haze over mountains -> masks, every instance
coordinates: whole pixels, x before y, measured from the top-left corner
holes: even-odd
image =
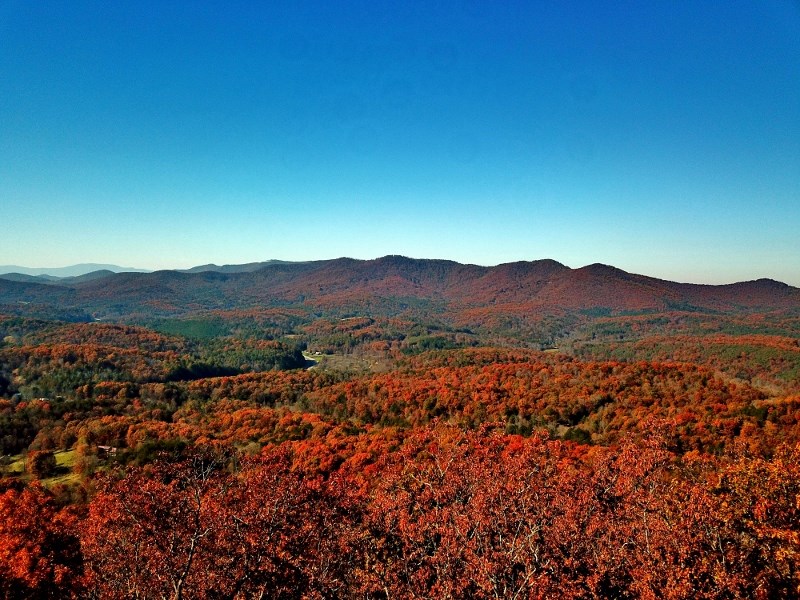
[[[61,280],[89,275],[94,275],[94,278],[108,274],[127,272],[149,273],[153,270],[121,266],[110,264],[83,263],[64,267],[40,268],[33,268],[14,265],[0,265],[0,278],[19,281],[33,281],[37,282]],[[193,273],[211,271],[228,273],[247,272],[255,271],[272,264],[298,264],[291,261],[271,260],[241,264],[230,264],[222,265],[210,264],[200,265],[186,269],[170,269],[178,272]]]
[[[26,275],[36,277],[56,278],[77,277],[98,271],[123,272],[149,272],[148,270],[129,267],[123,267],[112,264],[84,263],[64,267],[40,268],[33,268],[14,265],[0,265],[0,275],[15,274]]]
[[[600,263],[574,269],[552,260],[509,263],[491,267],[463,264],[450,261],[387,256],[373,260],[338,259],[297,263],[278,261],[223,266],[207,265],[183,271],[131,272],[113,273],[110,269],[59,280],[42,282],[25,276],[1,276],[0,281],[0,305],[27,303],[81,311],[103,318],[121,318],[132,314],[170,317],[210,310],[235,310],[269,307],[299,307],[338,315],[365,314],[392,316],[411,310],[437,316],[454,323],[473,324],[503,315],[530,317],[539,314],[557,315],[572,311],[599,312],[688,310],[717,312],[800,308],[800,289],[769,279],[722,285],[683,284],[630,273]]]

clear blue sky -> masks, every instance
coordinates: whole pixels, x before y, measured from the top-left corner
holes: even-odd
[[[484,264],[551,257],[575,268],[596,261],[667,279],[714,283],[770,276],[800,286],[800,3],[788,1],[508,2],[465,1],[432,3],[322,2],[37,2],[1,0],[0,11],[0,265],[57,266],[80,262],[108,262],[144,268],[183,267],[206,263],[240,263],[274,258],[296,260],[400,254]]]

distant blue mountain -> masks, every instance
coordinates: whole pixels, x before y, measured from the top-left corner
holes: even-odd
[[[126,267],[122,267],[117,265],[106,264],[85,263],[65,267],[51,268],[31,268],[13,265],[0,265],[0,274],[16,273],[24,275],[37,276],[45,275],[46,276],[62,278],[69,277],[76,277],[97,271],[128,272],[140,272],[145,273],[150,271],[146,270]]]
[[[301,264],[296,262],[272,259],[265,261],[234,265],[223,265],[209,264],[197,266],[187,269],[177,269],[178,272],[189,273],[209,272],[230,273],[244,273],[257,271],[271,265],[282,265]]]

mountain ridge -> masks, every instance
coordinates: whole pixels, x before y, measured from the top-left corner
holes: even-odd
[[[609,272],[631,275],[637,275],[612,265],[598,262],[572,268],[550,258],[514,261],[486,266],[469,263],[462,263],[449,259],[413,258],[402,255],[387,255],[372,259],[356,259],[348,257],[299,261],[272,259],[261,261],[220,265],[209,263],[188,268],[146,269],[99,263],[79,263],[62,267],[28,267],[16,265],[0,265],[0,278],[9,280],[38,282],[71,280],[68,283],[75,283],[74,278],[89,275],[98,276],[102,273],[141,273],[170,272],[194,274],[207,272],[228,273],[250,273],[275,265],[320,265],[333,262],[368,263],[393,262],[397,264],[429,263],[480,268],[490,270],[505,270],[524,269],[535,266],[545,268],[576,271],[586,270],[598,273]],[[640,276],[683,285],[706,286],[716,287],[751,282],[774,282],[783,286],[795,287],[784,282],[765,277],[755,279],[715,284],[677,281],[662,279],[652,276],[642,275]]]
[[[767,278],[722,285],[685,284],[627,272],[613,266],[597,263],[574,269],[549,259],[505,263],[490,267],[433,259],[416,259],[395,255],[369,260],[345,258],[302,262],[268,261],[256,270],[228,270],[126,272],[52,282],[11,281],[0,278],[0,303],[32,303],[84,310],[113,318],[133,314],[155,314],[172,316],[205,310],[229,310],[274,306],[301,306],[311,309],[346,313],[375,311],[393,316],[414,305],[426,310],[436,310],[450,320],[461,322],[467,312],[530,316],[602,309],[613,311],[662,311],[681,306],[691,310],[734,311],[761,309],[800,309],[800,289]]]

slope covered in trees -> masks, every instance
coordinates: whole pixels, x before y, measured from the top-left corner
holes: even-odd
[[[195,598],[793,598],[800,595],[800,454],[800,320],[796,289],[766,281],[726,286],[687,286],[631,275],[599,264],[574,271],[552,261],[484,267],[388,257],[378,260],[268,265],[261,269],[116,275],[69,286],[0,281],[5,308],[0,324],[0,597]]]

